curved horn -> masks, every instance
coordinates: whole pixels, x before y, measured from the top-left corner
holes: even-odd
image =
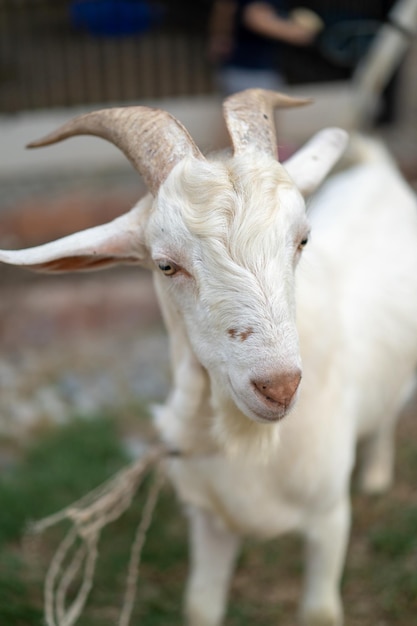
[[[175,165],[186,156],[192,155],[197,158],[204,158],[200,151],[183,125],[168,112],[143,106],[134,106],[130,107],[110,108],[88,113],[78,116],[38,141],[32,142],[26,147],[32,148],[49,145],[75,135],[94,135],[110,141],[120,149],[131,162],[135,168],[143,177],[151,193],[155,195],[159,188]]]
[[[223,104],[224,117],[232,142],[235,154],[240,154],[246,151],[249,147],[277,158],[277,146],[274,113],[274,108],[285,108],[305,105],[312,103],[311,99],[295,98],[272,90],[256,89],[248,89],[228,97]]]

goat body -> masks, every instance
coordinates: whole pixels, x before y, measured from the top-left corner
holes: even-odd
[[[347,545],[350,518],[349,485],[358,440],[366,441],[366,453],[360,477],[364,491],[377,494],[389,487],[393,476],[393,430],[400,410],[414,386],[417,327],[417,218],[415,197],[380,144],[372,140],[354,136],[351,148],[357,152],[358,163],[328,180],[311,201],[308,214],[312,235],[296,270],[297,319],[303,375],[296,405],[290,415],[277,425],[267,427],[240,421],[233,406],[227,416],[230,429],[223,433],[225,447],[237,448],[237,458],[218,455],[171,461],[168,470],[183,501],[189,504],[194,567],[188,587],[188,608],[192,624],[219,624],[225,589],[240,536],[250,535],[268,539],[292,530],[302,532],[308,547],[301,620],[304,625],[340,625],[343,619],[338,587]],[[179,373],[171,400],[157,412],[157,423],[170,444],[195,450],[212,440],[213,420],[209,389],[204,390],[204,378],[191,354],[174,355],[174,371]],[[179,320],[165,308],[174,345],[176,332],[181,333]],[[197,389],[203,402],[196,401],[187,419],[187,403],[175,403],[179,396],[188,402]],[[211,417],[200,421],[194,434],[195,415]],[[238,455],[244,445],[251,445],[250,454]],[[185,342],[177,339],[184,351]]]
[[[180,155],[155,175],[147,172],[151,193],[124,216],[110,223],[28,251],[0,251],[0,261],[48,271],[92,269],[120,262],[138,263],[155,270],[155,285],[170,338],[173,370],[173,389],[165,405],[155,409],[155,423],[165,444],[183,452],[180,457],[166,462],[166,470],[190,516],[191,570],[186,593],[186,615],[191,626],[217,626],[223,621],[228,586],[241,538],[248,535],[268,539],[289,531],[301,532],[307,545],[304,588],[299,619],[307,626],[341,626],[343,618],[339,587],[348,540],[350,520],[349,484],[358,440],[366,439],[368,451],[361,473],[362,488],[375,494],[391,484],[393,468],[393,431],[397,415],[413,385],[417,354],[417,216],[415,199],[386,152],[377,141],[358,136],[351,139],[352,164],[330,178],[311,199],[307,218],[302,195],[311,194],[344,149],[343,133],[337,130],[325,131],[283,165],[277,163],[269,118],[272,95],[251,89],[226,101],[226,116],[235,154],[205,160],[195,147],[180,147]],[[69,135],[65,130],[46,142],[53,142]]]

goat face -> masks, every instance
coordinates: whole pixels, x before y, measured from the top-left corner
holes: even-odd
[[[309,193],[317,186],[344,149],[346,140],[344,131],[332,129],[320,133],[283,166],[278,163],[273,114],[274,106],[291,106],[306,103],[277,93],[260,90],[247,90],[226,100],[224,105],[225,119],[233,143],[233,155],[228,159],[206,160],[180,122],[165,112],[145,107],[132,107],[102,110],[77,117],[33,146],[47,145],[76,134],[94,134],[110,140],[122,150],[143,176],[151,192],[130,212],[112,222],[33,249],[20,251],[0,251],[0,261],[45,271],[69,271],[101,268],[116,263],[139,263],[157,271],[160,289],[182,319],[193,350],[211,378],[213,398],[236,406],[253,420],[266,422],[281,419],[293,404],[301,377],[301,368],[295,324],[294,271],[308,232],[301,192]]]
[[[160,190],[148,223],[146,240],[156,271],[161,274],[158,280],[161,289],[167,292],[184,322],[193,350],[221,394],[231,398],[246,415],[256,420],[269,421],[282,418],[293,404],[301,374],[301,369],[295,320],[294,289],[294,270],[308,235],[303,199],[280,164],[267,156],[244,155],[223,161],[208,161],[184,160],[175,169]]]

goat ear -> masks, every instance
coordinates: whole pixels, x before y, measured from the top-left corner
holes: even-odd
[[[348,141],[348,135],[344,130],[337,128],[329,128],[319,132],[304,146],[291,157],[282,164],[298,188],[305,197],[313,193],[321,183],[334,165],[341,156],[346,148]]]
[[[94,270],[125,263],[147,265],[149,262],[146,248],[143,242],[143,231],[147,210],[142,202],[127,213],[111,222],[79,232],[46,244],[31,248],[13,251],[5,250],[0,250],[0,262],[23,267],[32,270],[51,273]]]

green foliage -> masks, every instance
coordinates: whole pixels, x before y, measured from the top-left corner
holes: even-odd
[[[370,544],[375,567],[375,573],[372,578],[376,594],[380,599],[380,603],[385,617],[389,618],[389,623],[401,623],[401,616],[408,611],[417,613],[417,505],[404,505],[398,510],[391,510],[385,518],[369,534]]]
[[[21,540],[29,521],[38,519],[55,512],[70,504],[100,484],[129,462],[120,442],[114,420],[99,418],[86,420],[74,420],[70,426],[57,430],[43,438],[26,453],[23,460],[0,479],[0,545],[2,552],[0,563],[0,625],[11,626],[43,626],[42,587],[47,565],[65,530],[63,525],[45,532],[41,540],[43,548],[42,565],[35,577],[28,575],[30,566],[17,542]],[[181,608],[179,600],[184,581],[187,552],[184,520],[172,491],[167,486],[161,494],[156,513],[142,556],[140,591],[141,597],[136,616],[149,626],[176,625],[181,623]],[[118,520],[103,531],[100,543],[100,554],[93,591],[84,616],[79,621],[79,626],[113,626],[117,621],[118,610],[122,603],[126,572],[130,549],[141,514],[150,479],[147,479],[130,509]]]
[[[414,550],[417,554],[417,507],[410,506],[401,511],[397,511],[395,515],[392,515],[376,528],[370,532],[370,541],[373,551],[384,558],[392,560],[400,558]]]
[[[5,625],[16,626],[43,626],[43,621],[41,608],[33,603],[30,596],[31,591],[24,577],[22,561],[11,550],[7,550],[2,553],[0,561],[0,623]]]
[[[0,545],[6,541],[16,540],[21,536],[26,524],[30,521],[52,513],[71,503],[105,480],[126,463],[127,458],[119,442],[114,422],[104,419],[76,420],[69,426],[61,429],[47,436],[29,450],[23,461],[1,478],[0,485]]]

